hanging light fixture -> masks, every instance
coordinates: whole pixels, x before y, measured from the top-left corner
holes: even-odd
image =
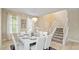
[[[33,17],[32,19],[34,23],[36,23],[38,19],[37,17]]]

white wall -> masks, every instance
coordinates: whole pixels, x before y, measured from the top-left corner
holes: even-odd
[[[3,8],[2,10],[2,19],[1,23],[2,23],[1,27],[2,31],[1,30],[2,34],[2,40],[6,40],[4,39],[7,38],[7,13]]]
[[[68,37],[69,35],[68,39],[71,40],[79,42],[79,9],[68,9],[68,13],[69,23],[69,32]]]
[[[55,20],[55,15],[54,17],[53,13],[52,13],[39,17],[38,21],[36,22],[36,26],[39,27],[40,32],[41,31],[48,32],[50,28],[50,32],[52,29],[50,27],[52,26]]]
[[[54,14],[54,15],[56,19],[56,23],[58,28],[63,28],[65,25],[67,18],[67,14],[66,16],[67,10],[62,10],[60,11],[59,11],[55,13]]]

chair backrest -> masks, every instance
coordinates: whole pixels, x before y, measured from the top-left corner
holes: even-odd
[[[17,36],[18,35],[12,34],[11,35],[13,43],[15,46],[15,50],[24,50],[24,45],[19,39]]]
[[[17,48],[17,44],[15,38],[13,34],[11,34],[11,36],[13,43],[15,47],[16,50]]]
[[[45,42],[44,44],[45,40],[45,37],[43,35],[42,37],[38,37],[36,45],[36,50],[43,50],[44,46]]]
[[[44,49],[45,49],[49,48],[52,38],[52,34],[48,35],[45,39]]]

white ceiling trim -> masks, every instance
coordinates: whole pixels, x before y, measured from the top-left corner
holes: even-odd
[[[35,16],[39,16],[46,15],[47,14],[56,12],[62,10],[62,8],[7,8],[7,10],[19,12],[30,15]]]

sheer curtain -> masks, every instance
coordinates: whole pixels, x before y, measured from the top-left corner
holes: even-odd
[[[18,16],[8,15],[7,22],[7,33],[9,37],[10,37],[10,34],[13,33],[19,33],[20,31],[20,25],[21,27],[20,22],[21,24],[20,19],[20,17]],[[13,17],[15,17],[15,22],[13,18]],[[10,38],[9,38],[9,39],[10,39]]]
[[[7,34],[12,33],[12,15],[8,15],[7,24]]]

